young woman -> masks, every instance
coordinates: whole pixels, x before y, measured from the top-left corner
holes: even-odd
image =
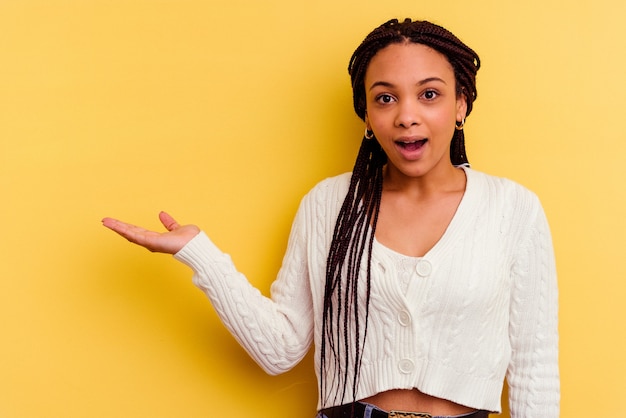
[[[391,20],[372,31],[354,53],[349,65],[356,113],[365,121],[365,133],[353,172],[322,181],[303,199],[295,219],[284,261],[269,299],[260,294],[196,225],[180,226],[169,214],[159,214],[167,233],[157,233],[109,218],[103,220],[104,225],[148,250],[170,253],[194,270],[194,283],[207,294],[226,326],[255,360],[271,375],[287,371],[302,359],[313,341],[320,392],[318,417],[484,417],[499,410],[503,380],[507,377],[512,417],[557,417],[559,413],[559,389],[556,274],[549,228],[537,196],[517,184],[470,169],[465,153],[463,127],[476,97],[475,77],[480,65],[479,56],[448,31],[430,22]]]

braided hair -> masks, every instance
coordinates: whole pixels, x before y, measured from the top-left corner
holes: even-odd
[[[347,395],[353,403],[356,398],[363,349],[367,332],[371,283],[371,256],[381,199],[383,179],[383,167],[387,161],[386,155],[374,136],[366,133],[362,141],[354,167],[348,191],[337,219],[327,261],[319,371],[321,397],[334,392],[334,399],[322,398],[322,405],[345,403]],[[378,27],[368,35],[352,55],[348,68],[352,83],[354,110],[361,119],[365,120],[366,109],[365,74],[372,58],[383,48],[393,43],[418,43],[430,47],[444,55],[452,66],[455,78],[457,96],[465,96],[468,116],[477,95],[475,80],[480,64],[478,55],[446,29],[430,22],[393,19]],[[451,162],[455,165],[469,164],[465,151],[463,130],[455,130],[450,147]],[[367,249],[367,263],[363,265],[362,260]]]

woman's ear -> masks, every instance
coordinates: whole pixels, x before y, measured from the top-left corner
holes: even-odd
[[[467,112],[467,100],[465,94],[461,93],[457,98],[456,104],[457,110],[456,118],[457,122],[461,122],[465,119]]]

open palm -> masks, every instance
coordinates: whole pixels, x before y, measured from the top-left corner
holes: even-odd
[[[196,225],[179,225],[172,216],[164,212],[160,212],[159,217],[161,222],[167,230],[167,232],[160,232],[152,231],[108,217],[102,220],[103,225],[117,233],[131,242],[141,246],[152,252],[158,252],[170,254],[175,254],[181,249],[194,237],[201,231]]]

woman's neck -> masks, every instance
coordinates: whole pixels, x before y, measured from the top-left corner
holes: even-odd
[[[383,190],[389,192],[400,193],[418,197],[425,197],[461,191],[465,189],[466,183],[466,177],[463,169],[450,165],[440,170],[430,172],[422,176],[411,177],[405,175],[397,170],[392,166],[386,165],[383,170]]]

